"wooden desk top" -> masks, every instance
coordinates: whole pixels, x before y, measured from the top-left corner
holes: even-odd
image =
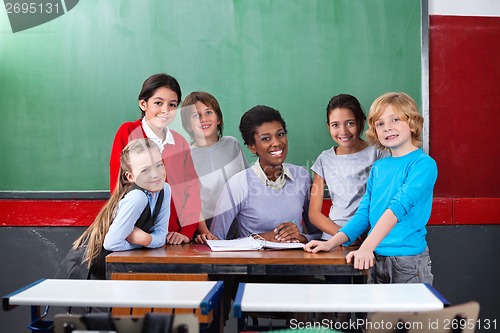
[[[181,245],[169,245],[156,249],[141,249],[111,253],[106,258],[106,263],[144,263],[167,264],[182,264],[186,263],[195,264],[270,264],[293,265],[347,265],[345,256],[355,248],[349,248],[339,247],[338,249],[328,252],[322,252],[314,254],[306,252],[301,249],[285,250],[231,251],[233,252],[212,252],[207,245],[195,244],[183,244]]]
[[[368,271],[355,270],[352,264],[347,264],[345,257],[353,248],[345,248],[341,247],[333,251],[313,254],[306,252],[301,249],[285,250],[267,250],[220,252],[212,252],[207,245],[193,244],[185,244],[181,245],[169,245],[156,249],[142,249],[111,253],[106,258],[106,273],[109,280],[116,273],[136,273],[199,274],[278,275],[314,275],[318,274],[329,275],[366,275]]]

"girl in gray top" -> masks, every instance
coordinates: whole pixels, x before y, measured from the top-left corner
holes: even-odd
[[[322,239],[329,239],[353,216],[366,189],[366,184],[373,162],[383,157],[387,156],[387,152],[378,149],[364,141],[361,137],[366,117],[358,100],[353,96],[346,94],[342,94],[332,97],[326,108],[327,124],[331,137],[337,145],[321,153],[311,168],[314,174],[309,210],[310,221],[317,227],[323,231]],[[327,217],[322,212],[325,184],[328,188],[332,204]]]

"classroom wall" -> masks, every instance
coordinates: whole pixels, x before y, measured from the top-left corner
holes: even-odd
[[[496,111],[500,102],[498,91],[500,83],[500,5],[495,0],[465,1],[438,0],[429,2],[429,92],[430,107],[429,152],[438,164],[439,173],[435,189],[435,196],[439,198],[440,204],[435,206],[443,212],[443,218],[453,224],[471,224],[500,223],[500,193],[498,169],[500,158],[493,150],[498,139],[496,126],[500,121],[500,114]]]
[[[493,0],[468,1],[464,0],[430,0],[429,5],[429,100],[430,128],[429,133],[430,153],[438,165],[439,173],[434,195],[439,198],[440,204],[433,206],[433,214],[437,214],[435,208],[443,211],[441,217],[452,220],[456,226],[429,228],[429,244],[437,279],[435,284],[438,290],[447,290],[461,297],[462,301],[476,299],[481,303],[480,319],[500,320],[500,310],[485,293],[497,294],[500,289],[497,284],[500,249],[498,245],[498,230],[500,222],[500,192],[498,170],[500,159],[494,148],[498,139],[496,127],[500,120],[500,115],[497,111],[500,100],[499,88],[500,80],[500,4]],[[483,281],[488,287],[482,290]],[[484,265],[491,259],[491,266]],[[488,222],[495,226],[485,226]],[[469,226],[458,226],[463,223]]]
[[[500,158],[490,150],[498,139],[494,126],[500,122],[500,114],[496,110],[500,102],[498,91],[500,83],[500,7],[497,1],[484,1],[431,1],[430,6],[429,58],[430,66],[430,153],[438,163],[440,173],[437,181],[435,194],[439,197],[484,198],[500,198],[500,188],[494,180],[499,178],[497,169]]]

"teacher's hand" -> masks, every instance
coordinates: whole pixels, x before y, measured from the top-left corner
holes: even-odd
[[[303,243],[307,242],[307,238],[302,234],[300,232],[297,226],[294,222],[284,222],[277,226],[274,230],[275,235],[274,236],[274,241],[285,242],[303,242]]]

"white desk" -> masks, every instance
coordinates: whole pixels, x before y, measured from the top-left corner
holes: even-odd
[[[203,314],[208,314],[213,306],[213,299],[222,291],[222,282],[210,281],[146,281],[82,280],[42,279],[3,298],[3,304],[5,311],[16,305],[46,306],[99,307],[132,307],[155,308],[200,308]]]
[[[219,302],[221,298],[223,289],[223,281],[169,281],[105,280],[82,280],[42,279],[15,292],[3,297],[3,309],[8,310],[19,305],[28,305],[33,307],[46,306],[99,307],[177,308],[195,309],[200,308],[203,315],[208,315],[212,309],[220,311]],[[32,310],[32,322],[39,320]],[[214,314],[214,318],[220,317]]]
[[[233,307],[235,317],[240,318],[243,312],[371,312],[416,311],[439,310],[450,303],[428,284],[280,284],[240,283]]]

